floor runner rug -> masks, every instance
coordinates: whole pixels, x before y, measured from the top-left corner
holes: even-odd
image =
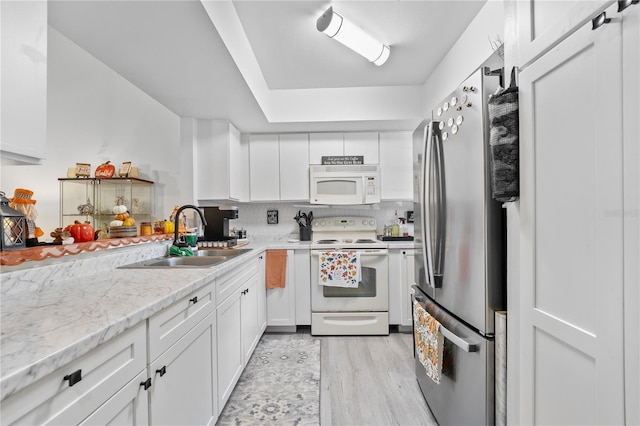
[[[319,425],[320,371],[320,339],[311,340],[267,339],[263,338],[259,343],[223,410],[218,420],[217,425]]]

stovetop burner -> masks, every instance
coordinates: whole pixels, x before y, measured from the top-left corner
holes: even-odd
[[[322,239],[324,240],[319,240],[315,242],[318,244],[333,244],[338,243],[338,240],[336,239]]]
[[[370,243],[374,243],[377,242],[371,239],[358,239],[354,242],[358,244]]]

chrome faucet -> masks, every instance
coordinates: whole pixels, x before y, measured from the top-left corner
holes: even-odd
[[[192,209],[196,211],[199,215],[201,219],[203,227],[208,224],[201,210],[197,207],[193,205],[184,205],[179,207],[175,214],[174,221],[174,238],[173,245],[177,247],[183,247],[187,246],[186,242],[182,244],[179,240],[179,216],[182,211],[186,209]]]

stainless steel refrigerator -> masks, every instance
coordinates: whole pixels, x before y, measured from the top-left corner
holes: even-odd
[[[421,363],[416,358],[416,375],[423,394],[436,419],[443,425],[494,424],[494,312],[506,308],[505,263],[505,228],[502,205],[491,198],[489,134],[486,101],[499,85],[499,78],[492,72],[502,65],[493,58],[493,67],[482,66],[434,108],[431,120],[423,122],[414,133],[414,197],[416,252],[416,284],[413,288],[415,301],[440,322],[444,341],[441,382],[437,384],[427,376]]]

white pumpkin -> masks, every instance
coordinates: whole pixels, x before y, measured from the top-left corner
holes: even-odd
[[[114,220],[110,222],[110,227],[118,227],[123,226],[123,224],[124,222],[120,220]]]
[[[113,214],[119,214],[124,213],[128,211],[128,208],[124,205],[115,205],[112,210]]]

